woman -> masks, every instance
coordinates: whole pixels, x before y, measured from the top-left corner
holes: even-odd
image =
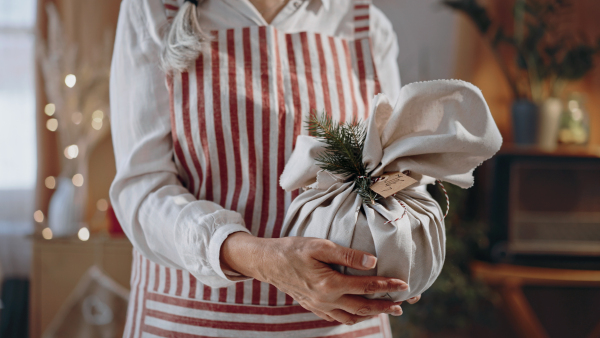
[[[303,238],[277,238],[289,203],[298,193],[286,193],[278,186],[278,178],[299,134],[306,133],[303,124],[311,110],[327,111],[340,121],[367,117],[371,98],[381,90],[389,95],[399,91],[396,37],[387,18],[366,0],[207,0],[199,3],[168,0],[124,0],[121,7],[111,75],[111,103],[113,136],[118,172],[111,188],[111,199],[118,217],[135,249],[126,337],[156,336],[181,337],[211,336],[305,337],[324,336],[347,337],[390,336],[387,314],[401,315],[400,305],[388,301],[368,300],[360,295],[408,289],[405,282],[391,278],[344,276],[332,270],[328,264],[339,264],[367,271],[376,266],[376,258],[366,253],[341,247],[326,240]]]

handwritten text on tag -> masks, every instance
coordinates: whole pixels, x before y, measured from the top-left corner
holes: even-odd
[[[417,182],[417,181],[409,176],[404,174],[401,172],[395,172],[382,175],[379,181],[375,183],[371,186],[371,189],[385,198],[386,198],[412,185]]]

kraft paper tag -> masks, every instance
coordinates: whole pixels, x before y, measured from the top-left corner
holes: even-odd
[[[417,182],[417,181],[409,176],[404,174],[401,172],[395,172],[393,173],[385,174],[381,176],[379,181],[373,184],[370,188],[377,193],[386,198],[412,185]]]

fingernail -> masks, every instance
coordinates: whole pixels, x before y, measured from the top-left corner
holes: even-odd
[[[404,291],[409,289],[409,288],[408,284],[407,284],[403,282],[399,285],[398,286],[398,291]]]
[[[391,314],[394,316],[401,316],[403,314],[403,310],[400,308],[396,310],[395,309],[394,313]]]
[[[377,260],[376,257],[369,255],[363,255],[362,263],[363,267],[368,268],[374,268],[376,264]]]
[[[401,312],[402,310],[400,306],[392,306],[390,309],[390,313],[394,314],[398,312],[399,311]]]

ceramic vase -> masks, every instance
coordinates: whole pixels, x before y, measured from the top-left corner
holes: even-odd
[[[512,115],[514,138],[515,145],[534,145],[537,141],[538,117],[538,106],[534,103],[525,99],[519,99],[514,102],[512,106]]]
[[[538,135],[538,146],[543,150],[551,152],[556,149],[558,141],[558,133],[563,106],[561,100],[557,98],[548,98],[541,107],[540,113]]]
[[[79,230],[85,204],[85,193],[83,187],[76,187],[73,183],[70,178],[64,177],[59,177],[57,181],[57,188],[52,196],[49,207],[48,216],[48,225],[52,231],[53,237],[63,237],[75,235]]]

